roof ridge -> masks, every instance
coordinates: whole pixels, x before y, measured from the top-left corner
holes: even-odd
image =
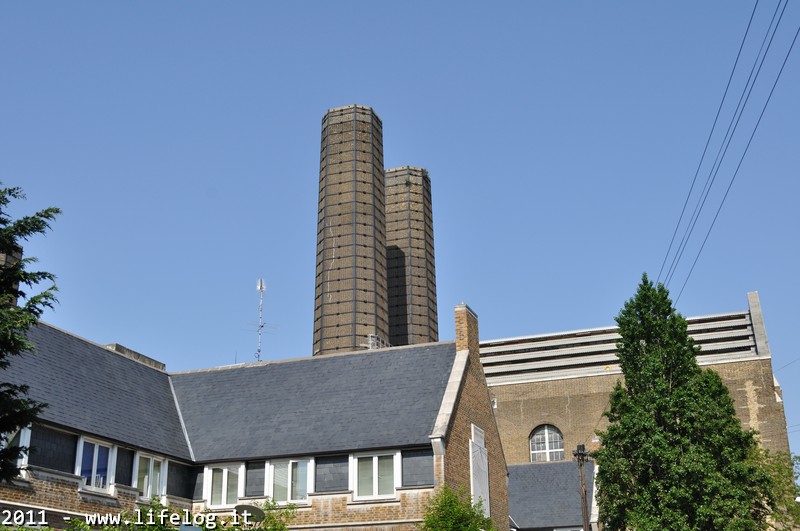
[[[109,348],[108,344],[101,344],[44,321],[40,320],[35,324],[45,326],[59,332],[90,345],[98,348],[105,352],[109,353],[126,360],[137,365],[145,367],[163,374],[169,374],[165,369],[161,369],[143,361],[138,360],[130,356],[116,350]],[[136,352],[138,354],[146,358],[166,366],[165,364],[146,355]]]
[[[248,368],[262,367],[307,361],[329,359],[349,356],[366,355],[401,350],[415,350],[425,347],[447,344],[454,344],[455,340],[447,341],[433,342],[410,345],[397,346],[378,349],[336,352],[326,354],[276,360],[272,360],[248,362],[196,369],[192,369],[181,371],[168,372],[169,376],[176,375],[189,374]]]

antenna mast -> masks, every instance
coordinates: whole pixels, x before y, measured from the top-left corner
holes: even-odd
[[[263,303],[264,293],[266,289],[266,285],[263,279],[259,278],[257,281],[257,290],[259,293],[259,321],[257,330],[258,336],[258,348],[255,357],[257,361],[261,361],[262,335],[262,331],[264,327],[263,318]]]

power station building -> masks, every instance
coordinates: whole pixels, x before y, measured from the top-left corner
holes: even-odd
[[[293,529],[412,531],[421,521],[430,498],[443,483],[466,487],[498,527],[525,531],[582,529],[578,471],[571,452],[580,444],[596,449],[611,391],[622,375],[616,353],[617,329],[608,327],[479,341],[477,315],[464,304],[455,309],[455,341],[439,342],[430,175],[425,169],[409,166],[384,170],[382,121],[370,107],[352,105],[328,110],[323,118],[320,157],[313,356],[300,359],[251,363],[171,374],[162,363],[115,344],[98,345],[41,322],[28,335],[36,350],[12,361],[0,380],[30,386],[30,398],[49,403],[37,423],[9,435],[9,442],[32,448],[20,461],[22,476],[0,486],[0,510],[41,510],[54,518],[134,510],[157,498],[176,508],[214,515],[230,513],[236,505],[272,500],[298,506]],[[758,294],[747,294],[748,309],[687,319],[689,333],[700,348],[697,362],[718,372],[729,389],[742,425],[759,431],[761,445],[775,451],[789,451],[781,388],[775,379]],[[592,507],[592,528],[597,530],[597,509],[589,476],[588,502]],[[90,394],[77,393],[91,380]]]

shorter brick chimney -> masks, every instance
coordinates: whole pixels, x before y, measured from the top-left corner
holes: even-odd
[[[479,354],[479,343],[478,316],[468,305],[461,303],[455,307],[455,321],[456,343],[457,351],[468,350],[472,353]]]

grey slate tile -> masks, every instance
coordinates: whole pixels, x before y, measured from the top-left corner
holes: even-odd
[[[0,381],[29,385],[29,397],[49,404],[40,417],[44,421],[168,456],[188,460],[190,456],[166,373],[143,365],[100,346],[67,333],[49,325],[42,323],[31,328],[27,337],[35,346],[35,350],[12,358],[8,369],[0,372]]]
[[[284,362],[260,363],[173,374],[172,380],[196,459],[202,462],[321,454],[430,444],[429,439],[455,357],[455,343],[449,342],[338,355],[327,355]]]
[[[9,369],[0,373],[0,380],[29,385],[31,398],[50,404],[40,418],[49,423],[179,459],[192,459],[176,405],[177,397],[196,462],[205,462],[340,453],[354,451],[427,445],[455,358],[455,343],[449,342],[315,357],[290,361],[256,363],[169,375],[44,323],[32,328],[28,337],[36,346],[34,351],[12,359]]]

